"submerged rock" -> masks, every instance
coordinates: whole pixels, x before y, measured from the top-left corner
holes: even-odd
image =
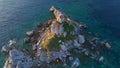
[[[104,57],[102,55],[99,59],[99,62],[103,62],[104,61]]]
[[[79,66],[80,64],[80,60],[77,58],[76,58],[72,65],[72,68],[75,68]]]
[[[89,55],[89,51],[86,51],[84,52],[87,57]]]
[[[37,23],[37,27],[40,28],[44,25],[40,24],[42,23],[38,24]]]
[[[29,38],[24,38],[24,43],[30,43],[31,41],[32,40],[28,37]]]
[[[107,41],[105,44],[106,48],[110,49],[111,47],[111,46]]]

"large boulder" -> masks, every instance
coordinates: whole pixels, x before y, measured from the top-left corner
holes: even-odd
[[[79,37],[79,41],[82,45],[85,41],[85,39],[84,35],[80,35],[77,37]]]
[[[82,46],[78,43],[78,40],[74,40],[73,46],[74,45],[76,47]]]
[[[106,41],[105,46],[108,50],[109,49],[111,48],[111,45],[107,42]]]
[[[33,30],[29,31],[25,33],[30,37],[33,36],[35,31]]]
[[[32,64],[32,59],[27,55],[20,51],[13,49],[15,50],[11,50],[9,53],[9,57],[4,66],[4,68],[31,68]]]

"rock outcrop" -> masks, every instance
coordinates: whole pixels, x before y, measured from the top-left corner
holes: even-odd
[[[2,52],[9,53],[9,52],[12,48],[8,46],[3,46],[2,48]]]
[[[30,58],[31,57],[18,50],[13,49],[13,51],[12,49],[9,53],[9,57],[4,66],[4,68],[31,68],[32,64],[32,59]]]
[[[101,41],[99,38],[91,36],[89,33],[87,36],[86,32],[87,34],[88,32],[83,31],[88,27],[84,24],[79,24],[66,17],[60,11],[53,7],[51,7],[50,10],[51,12],[52,10],[55,16],[55,19],[47,22],[46,26],[42,27],[41,25],[38,25],[39,29],[42,29],[40,30],[33,30],[26,32],[26,33],[28,37],[24,39],[25,44],[26,43],[31,43],[29,44],[33,46],[31,47],[34,48],[30,50],[30,54],[31,52],[30,56],[28,55],[27,56],[29,49],[25,54],[25,51],[23,52],[24,49],[21,49],[23,51],[18,50],[17,49],[13,47],[15,42],[14,41],[10,41],[8,45],[9,46],[4,46],[2,47],[2,51],[8,53],[9,55],[9,56],[4,66],[4,68],[41,68],[51,68],[53,67],[49,67],[50,65],[55,63],[62,62],[63,64],[63,66],[67,66],[67,63],[68,61],[72,63],[71,64],[70,67],[74,68],[79,67],[81,62],[80,63],[80,58],[83,59],[79,56],[80,55],[86,56],[94,60],[96,60],[99,62],[104,62],[104,56],[105,55],[101,56],[102,49],[106,48],[108,49],[112,48],[111,47],[110,43],[105,41],[101,42]],[[42,65],[46,65],[46,67],[42,67]],[[80,54],[79,55],[75,55],[78,54]],[[66,19],[68,20],[65,20]],[[47,65],[48,64],[48,67]]]

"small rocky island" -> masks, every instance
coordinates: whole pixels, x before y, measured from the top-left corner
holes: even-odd
[[[58,10],[53,6],[50,9],[50,11],[54,13],[55,19],[48,20],[47,23],[43,24],[38,24],[37,26],[37,30],[33,30],[26,32],[27,36],[28,37],[24,38],[24,43],[28,44],[32,46],[31,50],[19,49],[13,46],[16,45],[16,42],[12,40],[10,40],[8,45],[2,47],[2,51],[8,54],[9,54],[8,58],[5,63],[4,68],[55,68],[79,68],[80,65],[84,63],[87,63],[87,61],[84,61],[80,60],[85,58],[83,57],[86,57],[96,61],[96,62],[103,63],[104,63],[104,57],[101,53],[101,52],[103,49],[107,50],[111,48],[111,44],[108,40],[104,40],[99,37],[91,35],[91,32],[88,32],[87,29],[88,28],[85,23],[80,22],[76,22],[72,20],[67,16],[63,13]]]

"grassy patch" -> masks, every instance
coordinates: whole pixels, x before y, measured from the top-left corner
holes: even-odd
[[[64,38],[67,40],[71,40],[75,37],[70,35],[70,34],[66,34],[68,35]]]
[[[72,31],[74,31],[74,26],[73,25],[69,25],[67,22],[63,22],[64,31],[67,31],[65,32],[70,33]]]
[[[55,37],[55,38],[52,39],[49,44],[48,47],[49,50],[51,51],[55,50],[54,51],[58,50],[57,51],[60,49],[59,43],[59,39]]]
[[[70,35],[70,32],[74,31],[74,26],[66,22],[63,22],[64,31],[67,32],[67,37],[66,35],[65,40],[72,40],[74,37]]]

